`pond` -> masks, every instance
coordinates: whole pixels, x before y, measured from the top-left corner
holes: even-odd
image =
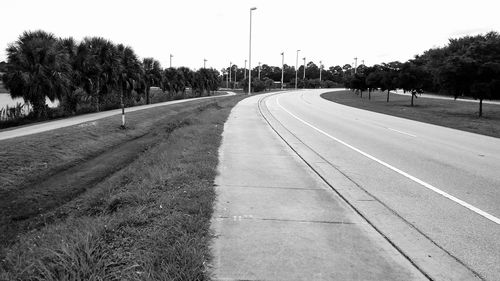
[[[16,99],[11,98],[11,97],[9,93],[0,93],[0,109],[3,108],[7,107],[5,106],[14,107],[18,103],[24,104],[24,100],[21,98],[14,98]],[[57,100],[53,102],[51,102],[47,97],[46,102],[49,107],[56,107],[60,104],[59,103]]]

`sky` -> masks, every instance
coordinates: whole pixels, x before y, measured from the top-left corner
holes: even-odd
[[[276,66],[281,66],[281,52],[285,52],[285,64],[296,65],[296,50],[300,49],[298,65],[303,64],[303,57],[318,64],[321,60],[326,67],[337,65],[353,64],[355,56],[367,65],[398,60],[405,61],[430,48],[444,46],[449,39],[495,31],[500,32],[500,2],[496,0],[421,0],[417,1],[397,0],[360,0],[352,1],[325,0],[289,1],[275,0],[144,0],[138,1],[120,0],[17,0],[0,2],[0,61],[6,60],[5,50],[9,43],[15,42],[23,31],[41,29],[52,33],[59,37],[71,37],[80,40],[87,36],[101,36],[114,42],[131,46],[140,58],[153,57],[160,61],[163,67],[169,67],[169,58],[172,53],[172,67],[185,66],[195,69],[203,67],[203,60],[207,59],[206,66],[220,70],[232,63],[242,67],[249,55],[249,20],[251,7],[257,7],[252,13],[252,67],[260,62]]]

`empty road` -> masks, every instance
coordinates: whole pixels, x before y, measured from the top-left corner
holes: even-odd
[[[334,103],[321,98],[320,94],[333,90],[324,89],[289,92],[262,97],[260,105],[262,114],[282,138],[357,211],[398,249],[432,278],[443,280],[458,280],[451,275],[455,268],[468,271],[483,280],[500,280],[500,139],[480,135],[362,110]],[[439,271],[439,267],[450,267],[449,273]]]

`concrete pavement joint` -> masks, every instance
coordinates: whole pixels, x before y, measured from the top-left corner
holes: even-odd
[[[322,190],[319,188],[314,188],[296,187],[292,187],[272,186],[256,186],[240,185],[236,185],[224,184],[222,185],[216,185],[216,187],[229,188],[248,188],[267,189],[277,189],[296,190],[310,190],[315,191]]]
[[[279,93],[263,97],[259,100],[258,105],[261,116],[263,117],[271,128],[304,163],[314,172],[349,206],[371,226],[378,233],[392,246],[402,255],[429,280],[434,280],[429,274],[414,261],[412,259],[405,251],[398,246],[386,235],[367,217],[359,210],[354,206],[354,204],[338,191],[342,189],[334,188],[327,179],[301,155],[298,152],[291,144],[297,144],[297,142],[288,142],[277,129],[273,126],[263,110],[263,106],[267,110],[267,114],[285,130],[303,145],[326,162],[365,193],[370,196],[388,210],[394,215],[421,235],[449,256],[458,263],[463,266],[468,270],[476,277],[482,280],[485,280],[480,274],[465,264],[460,260],[442,247],[411,223],[405,219],[379,199],[368,191],[330,162],[306,144],[301,141],[297,136],[288,129],[275,117],[272,114],[268,108],[262,105],[264,100]]]
[[[245,215],[243,216],[235,216],[231,217],[227,216],[219,216],[218,219],[230,219],[234,221],[250,220],[261,221],[269,221],[286,222],[307,223],[331,224],[353,225],[356,224],[352,222],[340,221],[325,221],[303,220],[286,219],[268,218],[257,218],[250,215]]]

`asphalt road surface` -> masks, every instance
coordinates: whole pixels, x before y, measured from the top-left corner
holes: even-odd
[[[451,260],[460,264],[483,280],[500,280],[500,139],[461,131],[348,107],[322,99],[319,95],[332,90],[306,90],[273,95],[263,99],[263,103],[272,116],[297,140],[291,143],[299,143],[317,154],[328,167],[317,168],[324,171],[334,170],[343,176],[344,180],[334,181],[331,186],[346,198],[355,188],[363,191],[367,198],[350,201],[354,208],[359,207],[368,220],[411,260],[420,254],[418,248],[421,243],[435,247]],[[401,237],[402,229],[390,228],[398,224],[408,228],[416,237]],[[384,208],[376,213],[370,210],[370,204],[378,204]]]

